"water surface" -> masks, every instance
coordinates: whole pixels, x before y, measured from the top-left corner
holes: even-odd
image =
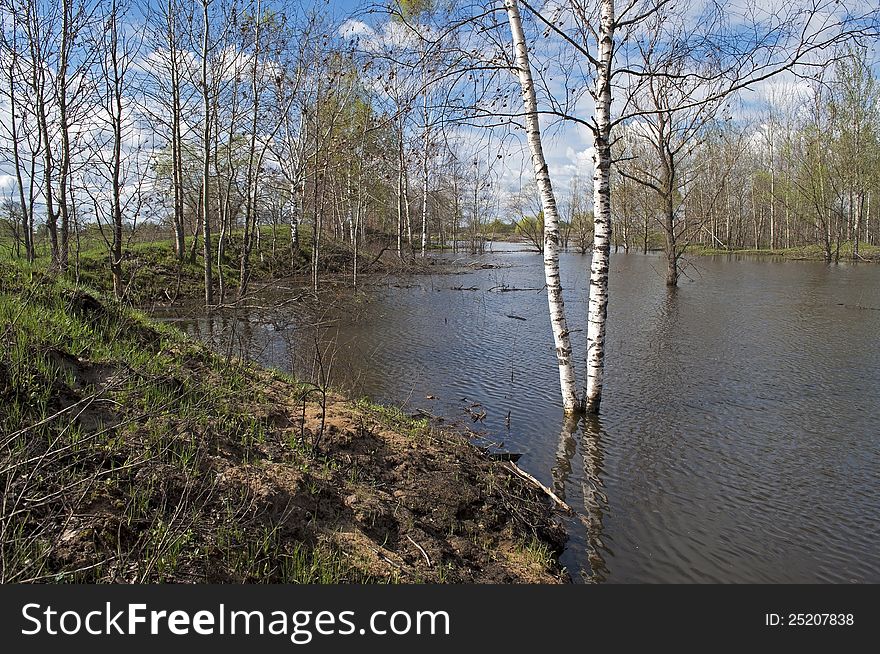
[[[729,257],[695,259],[677,291],[665,289],[661,259],[652,255],[612,255],[605,392],[599,419],[563,425],[540,255],[517,246],[495,244],[496,250],[477,259],[482,267],[466,274],[378,280],[355,302],[343,294],[339,309],[328,309],[317,332],[305,325],[294,301],[272,315],[245,311],[243,317],[182,320],[182,326],[219,346],[307,377],[315,368],[315,338],[324,343],[322,365],[334,384],[360,395],[464,423],[522,457],[520,465],[557,490],[578,511],[563,560],[578,580],[622,582],[880,582],[880,267]],[[583,358],[588,257],[563,253],[561,262],[567,309],[577,355]],[[271,297],[290,297],[283,289]]]

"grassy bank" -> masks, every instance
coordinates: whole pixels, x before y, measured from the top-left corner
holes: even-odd
[[[730,250],[714,248],[698,245],[687,246],[686,254],[698,256],[711,256],[735,254],[740,255],[769,256],[778,257],[795,260],[808,260],[823,261],[825,257],[823,249],[817,245],[788,248],[766,249],[744,249]],[[861,243],[859,247],[860,260],[875,262],[880,262],[880,246],[877,246]],[[841,243],[839,255],[841,261],[852,261],[852,242]]]
[[[204,294],[204,261],[201,243],[196,243],[195,257],[189,257],[194,242],[192,237],[186,238],[186,255],[182,261],[177,258],[172,239],[145,231],[135,240],[128,241],[123,251],[122,270],[126,301],[138,306],[171,301],[202,298]],[[263,228],[261,248],[253,250],[251,258],[251,278],[255,282],[304,273],[310,269],[311,252],[306,234],[298,247],[291,251],[289,235],[279,231],[273,243],[271,230]],[[112,279],[109,272],[109,257],[107,247],[98,234],[91,229],[71,243],[68,271],[64,274],[67,281],[108,293],[112,292]],[[215,253],[213,268],[215,294],[219,292],[221,274],[229,297],[234,298],[240,279],[241,233],[233,233],[228,241],[224,257],[219,268]],[[322,266],[323,272],[339,272],[351,259],[351,252],[327,249]],[[34,269],[48,270],[52,263],[48,241],[44,237],[37,245]],[[0,249],[0,259],[11,259],[11,245]]]
[[[176,256],[173,240],[154,230],[142,228],[135,239],[131,234],[123,251],[122,274],[126,303],[143,307],[204,298],[204,260],[200,241],[197,245],[194,257],[190,257],[193,243],[192,237],[186,238],[186,255],[182,261]],[[312,258],[310,230],[306,227],[301,230],[298,246],[291,248],[289,230],[277,230],[274,235],[271,228],[263,226],[259,246],[255,245],[250,257],[250,278],[253,285],[277,279],[302,276],[306,286],[310,285]],[[110,294],[113,289],[107,246],[95,229],[87,230],[71,241],[68,269],[64,275],[66,281]],[[392,249],[372,242],[369,247],[360,247],[358,253],[358,275],[393,272],[404,273],[433,272],[442,265],[434,259],[411,256],[400,259]],[[214,242],[213,279],[215,302],[220,302],[221,275],[227,303],[235,302],[240,281],[242,234],[234,231],[228,238],[223,259],[219,266],[216,256],[216,237]],[[319,270],[323,281],[335,279],[350,280],[353,265],[354,251],[349,243],[327,240],[322,243]],[[35,270],[48,270],[53,266],[48,239],[44,236],[37,240]],[[21,262],[21,254],[16,255],[13,241],[8,235],[0,233],[0,261]]]
[[[439,431],[390,409],[328,396],[283,375],[215,355],[178,332],[104,298],[101,293],[11,263],[0,263],[0,473],[4,502],[0,516],[0,581],[161,582],[551,582],[563,577],[554,560],[563,538],[544,495],[500,464],[487,459],[461,435]]]

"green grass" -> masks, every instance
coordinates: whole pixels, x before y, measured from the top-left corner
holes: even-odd
[[[356,407],[364,414],[392,429],[411,438],[416,438],[425,434],[429,426],[428,418],[415,418],[407,414],[399,407],[374,403],[362,397],[356,403]]]
[[[395,524],[431,541],[437,519],[451,533],[480,533],[488,547],[507,547],[515,536],[549,532],[549,511],[524,488],[516,495],[498,486],[497,478],[510,480],[461,437],[437,437],[425,419],[411,417],[398,408],[361,402],[355,407],[335,396],[329,410],[312,385],[214,353],[168,324],[159,324],[108,295],[103,254],[83,249],[79,261],[79,279],[50,272],[45,258],[31,264],[0,256],[0,482],[5,494],[0,520],[0,583],[44,581],[138,583],[171,582],[325,583],[483,580],[484,562],[501,559],[494,551],[469,551],[457,556],[468,563],[439,562],[435,571],[395,529]],[[394,485],[418,484],[421,498],[432,493],[430,526],[414,508],[401,512]],[[131,249],[146,262],[174,256],[162,243],[141,243]],[[492,527],[461,516],[460,507],[479,499]],[[376,553],[385,547],[415,556],[393,560]],[[405,459],[412,463],[400,480],[388,470]],[[324,410],[334,413],[325,433]]]
[[[282,529],[286,514],[263,504],[247,484],[217,481],[224,472],[263,466],[268,451],[304,465],[308,454],[280,438],[266,407],[270,405],[263,390],[270,376],[239,362],[224,360],[178,332],[89,289],[41,272],[39,267],[0,261],[0,482],[5,490],[6,505],[0,519],[0,581],[221,581],[324,582],[361,581],[365,579],[341,554],[302,531],[296,535]]]
[[[175,253],[173,240],[162,237],[150,239],[150,234],[144,233],[128,241],[123,250],[122,274],[128,302],[135,305],[180,298],[201,298],[204,293],[204,280],[203,249],[200,239],[194,261],[188,256],[193,242],[193,237],[186,237],[186,255],[181,262]],[[310,236],[307,229],[300,231],[300,246],[291,259],[289,231],[282,228],[278,230],[273,252],[271,227],[261,227],[261,248],[254,247],[251,257],[251,277],[256,281],[291,275],[307,269],[310,258]],[[64,277],[69,281],[108,293],[112,290],[107,246],[96,230],[89,230],[70,243],[69,268]],[[219,235],[215,233],[212,238],[214,257],[212,261],[215,293],[219,291],[219,274],[223,275],[225,287],[229,290],[235,290],[240,282],[240,260],[243,234],[236,230],[228,238],[224,258],[218,270],[216,252]],[[48,270],[52,262],[48,240],[43,237],[37,239],[36,258],[32,266],[34,270]],[[0,260],[12,261],[14,255],[11,238],[7,233],[0,237]]]

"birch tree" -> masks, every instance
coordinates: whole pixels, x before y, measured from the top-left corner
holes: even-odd
[[[35,168],[38,155],[39,140],[35,143],[32,133],[36,132],[35,125],[28,119],[28,115],[33,113],[23,81],[26,77],[27,63],[23,61],[26,55],[20,23],[22,16],[10,7],[0,5],[2,9],[2,24],[0,28],[0,58],[4,65],[6,77],[2,92],[6,95],[9,103],[9,124],[4,126],[11,147],[18,199],[18,210],[25,257],[30,263],[35,260],[34,227]],[[29,181],[26,188],[25,177]],[[28,175],[28,162],[31,168]]]
[[[672,110],[685,111],[697,105],[716,101],[796,67],[818,65],[819,58],[840,44],[877,35],[879,9],[855,5],[852,12],[837,0],[809,0],[782,9],[761,7],[749,0],[743,8],[729,3],[684,3],[674,5],[668,0],[599,0],[592,2],[551,0],[537,7],[520,0],[546,28],[545,35],[558,39],[581,60],[571,70],[582,72],[594,106],[591,117],[572,112],[571,86],[566,86],[566,104],[554,103],[543,112],[585,126],[592,134],[594,174],[593,179],[594,231],[588,306],[585,408],[590,413],[598,413],[603,387],[611,225],[611,149],[615,128],[646,113],[625,100],[637,96],[631,93],[623,97],[622,106],[612,115],[613,88],[637,88],[660,73],[638,56],[638,46],[653,29],[665,29],[666,25],[657,21],[674,8],[679,18],[684,16],[693,21],[711,20],[700,28],[700,38],[693,42],[693,53],[711,57],[712,77],[723,81],[714,92],[686,101]],[[692,57],[694,63],[673,76],[681,82],[706,78],[707,64]],[[661,39],[656,46],[660,52],[675,45],[674,32],[667,33],[674,39]]]
[[[537,189],[540,195],[544,220],[544,267],[551,326],[555,345],[563,407],[565,413],[573,413],[579,410],[581,405],[578,395],[572,357],[572,348],[566,320],[563,293],[559,269],[559,218],[556,201],[543,150],[536,94],[527,45],[517,0],[504,0],[513,43],[516,69],[521,89],[528,146],[531,155]],[[607,276],[607,264],[604,273]]]
[[[98,73],[104,84],[101,95],[102,102],[101,113],[106,119],[105,125],[110,130],[109,142],[110,158],[101,162],[102,173],[106,172],[110,188],[109,194],[111,237],[108,241],[109,265],[115,298],[121,299],[124,291],[122,272],[124,210],[130,209],[123,197],[123,186],[125,182],[125,163],[126,155],[123,151],[124,141],[129,134],[126,128],[127,107],[130,91],[129,86],[131,65],[139,47],[126,37],[120,28],[120,21],[124,21],[127,16],[127,8],[119,4],[118,0],[112,0],[101,18],[102,27],[95,41],[96,50],[100,52]],[[95,197],[95,216],[100,220],[104,202]],[[102,152],[104,147],[95,147],[96,153]]]
[[[202,35],[199,56],[199,81],[202,103],[202,144],[201,215],[203,247],[204,295],[206,308],[214,305],[211,233],[212,205],[211,199],[212,135],[213,122],[216,118],[215,89],[214,79],[209,74],[211,60],[214,44],[211,39],[211,6],[214,0],[201,0]]]

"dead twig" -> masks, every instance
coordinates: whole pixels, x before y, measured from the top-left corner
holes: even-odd
[[[573,513],[571,507],[554,493],[551,489],[543,484],[533,476],[523,470],[513,462],[506,461],[501,463],[520,477],[530,482],[540,489],[558,505],[562,509],[567,513]]]
[[[407,534],[406,537],[421,553],[424,557],[428,566],[428,567],[432,567],[432,562],[429,556],[423,547],[419,544]]]

